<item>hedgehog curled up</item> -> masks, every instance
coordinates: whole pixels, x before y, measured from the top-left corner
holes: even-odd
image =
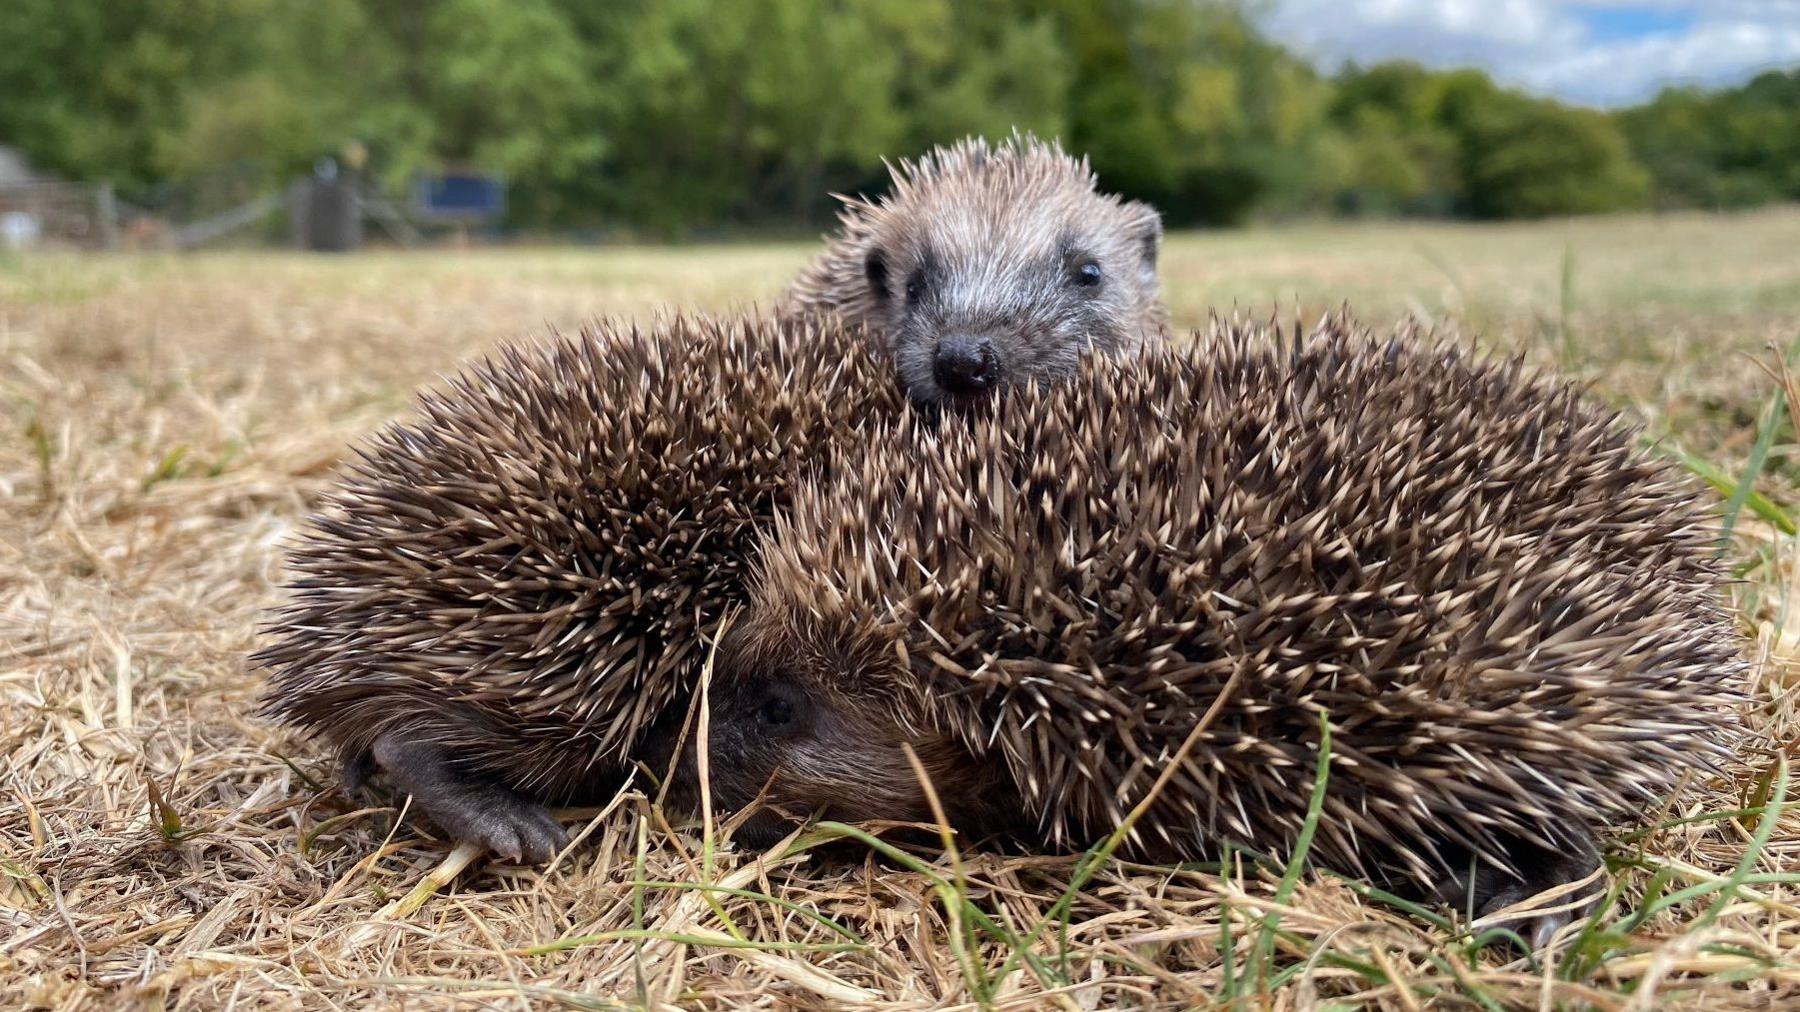
[[[835,478],[802,486],[761,547],[750,607],[725,636],[711,689],[711,797],[723,808],[763,803],[743,826],[753,840],[786,831],[779,813],[839,812],[846,798],[904,819],[927,814],[904,744],[918,752],[958,829],[1020,831],[1044,846],[1083,846],[1116,828],[1192,732],[1197,744],[1135,828],[1129,845],[1152,860],[1216,857],[1221,841],[1276,855],[1290,852],[1305,821],[1325,716],[1331,741],[1324,808],[1310,854],[1324,867],[1483,914],[1595,870],[1597,830],[1638,815],[1690,774],[1705,774],[1730,752],[1746,667],[1711,558],[1714,534],[1698,495],[1668,467],[1641,454],[1615,416],[1520,368],[1407,338],[1377,341],[1334,320],[1303,341],[1223,326],[1188,351],[1156,350],[1126,365],[1095,358],[1073,384],[1008,391],[969,426],[935,428],[900,418]],[[1538,919],[1538,942],[1567,918]]]
[[[674,320],[648,328],[603,326],[538,347],[506,349],[421,398],[417,418],[389,426],[363,447],[288,555],[288,599],[272,614],[269,643],[254,659],[271,673],[267,710],[336,744],[349,787],[377,779],[413,798],[413,808],[454,836],[515,859],[548,860],[565,835],[543,805],[588,803],[609,797],[631,765],[633,751],[685,694],[713,634],[745,592],[745,562],[759,526],[783,503],[800,466],[818,469],[872,420],[906,410],[906,399],[882,353],[856,331],[791,322]]]

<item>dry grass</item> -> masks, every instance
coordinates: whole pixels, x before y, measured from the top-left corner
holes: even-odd
[[[393,824],[390,811],[351,808],[319,749],[249,716],[258,681],[243,663],[277,575],[278,546],[353,439],[404,408],[409,390],[493,341],[598,313],[642,314],[665,302],[715,307],[772,293],[806,248],[378,254],[343,260],[254,254],[164,259],[37,259],[0,266],[0,728],[6,755],[0,813],[0,1006],[543,1007],[684,1006],[1097,1007],[1102,1006],[1768,1008],[1800,997],[1800,812],[1770,806],[1779,754],[1796,752],[1794,541],[1747,510],[1732,547],[1746,627],[1756,629],[1758,723],[1769,739],[1744,754],[1734,782],[1700,784],[1612,849],[1621,903],[1543,968],[1457,939],[1454,931],[1329,877],[1301,876],[1289,896],[1279,868],[1174,869],[1105,864],[1076,892],[1079,858],[877,852],[822,831],[765,855],[708,849],[694,830],[672,830],[640,796],[573,818],[580,840],[548,871],[487,864]],[[1599,392],[1733,477],[1743,472],[1775,384],[1747,358],[1794,342],[1800,310],[1799,212],[1726,219],[1699,217],[1496,227],[1322,228],[1176,237],[1164,266],[1174,310],[1189,323],[1211,306],[1354,305],[1373,321],[1416,313],[1588,375]],[[1758,467],[1761,489],[1775,503],[1795,503],[1793,428],[1783,421]]]

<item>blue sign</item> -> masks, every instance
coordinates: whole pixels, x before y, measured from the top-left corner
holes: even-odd
[[[414,201],[416,216],[427,220],[460,222],[483,221],[497,218],[505,213],[505,181],[499,177],[469,173],[448,173],[435,176],[420,176],[414,187]]]

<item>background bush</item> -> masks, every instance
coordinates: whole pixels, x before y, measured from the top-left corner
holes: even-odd
[[[1770,73],[1730,91],[1669,90],[1643,106],[1611,113],[1574,107],[1501,87],[1477,70],[1434,72],[1403,62],[1351,68],[1327,77],[1262,36],[1236,4],[1198,0],[736,0],[307,0],[5,0],[0,18],[0,143],[18,144],[40,167],[76,179],[113,181],[128,200],[172,208],[196,188],[225,177],[232,192],[274,188],[321,156],[364,145],[374,179],[395,192],[419,169],[471,167],[507,175],[514,226],[621,227],[669,235],[732,226],[813,226],[831,213],[827,192],[878,187],[882,158],[973,133],[999,134],[1016,127],[1058,136],[1090,155],[1109,187],[1159,204],[1173,225],[1323,213],[1528,217],[1658,206],[1736,206],[1800,198],[1800,72]]]

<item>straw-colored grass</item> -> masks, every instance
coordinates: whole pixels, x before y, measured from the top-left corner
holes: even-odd
[[[1757,741],[1725,782],[1699,783],[1611,844],[1617,905],[1542,967],[1458,936],[1461,928],[1338,879],[1233,861],[1222,870],[891,848],[858,828],[822,826],[764,855],[710,846],[635,793],[569,821],[578,841],[546,870],[494,864],[346,800],[322,748],[252,716],[259,681],[244,662],[279,575],[279,547],[354,440],[405,408],[411,391],[492,342],[601,314],[645,314],[666,303],[713,308],[771,295],[807,246],[377,254],[339,259],[261,253],[155,258],[41,256],[0,262],[0,980],[0,1007],[846,1007],[1431,1007],[1766,1008],[1800,1000],[1800,823],[1782,756],[1795,757],[1799,575],[1782,505],[1796,502],[1794,431],[1767,365],[1800,337],[1800,212],[1730,218],[1691,216],[1530,225],[1306,228],[1172,237],[1163,272],[1177,319],[1194,323],[1211,307],[1316,312],[1346,301],[1376,324],[1412,313],[1580,374],[1732,492],[1749,472],[1759,494],[1739,497],[1730,557],[1744,578],[1736,594],[1756,663]]]

